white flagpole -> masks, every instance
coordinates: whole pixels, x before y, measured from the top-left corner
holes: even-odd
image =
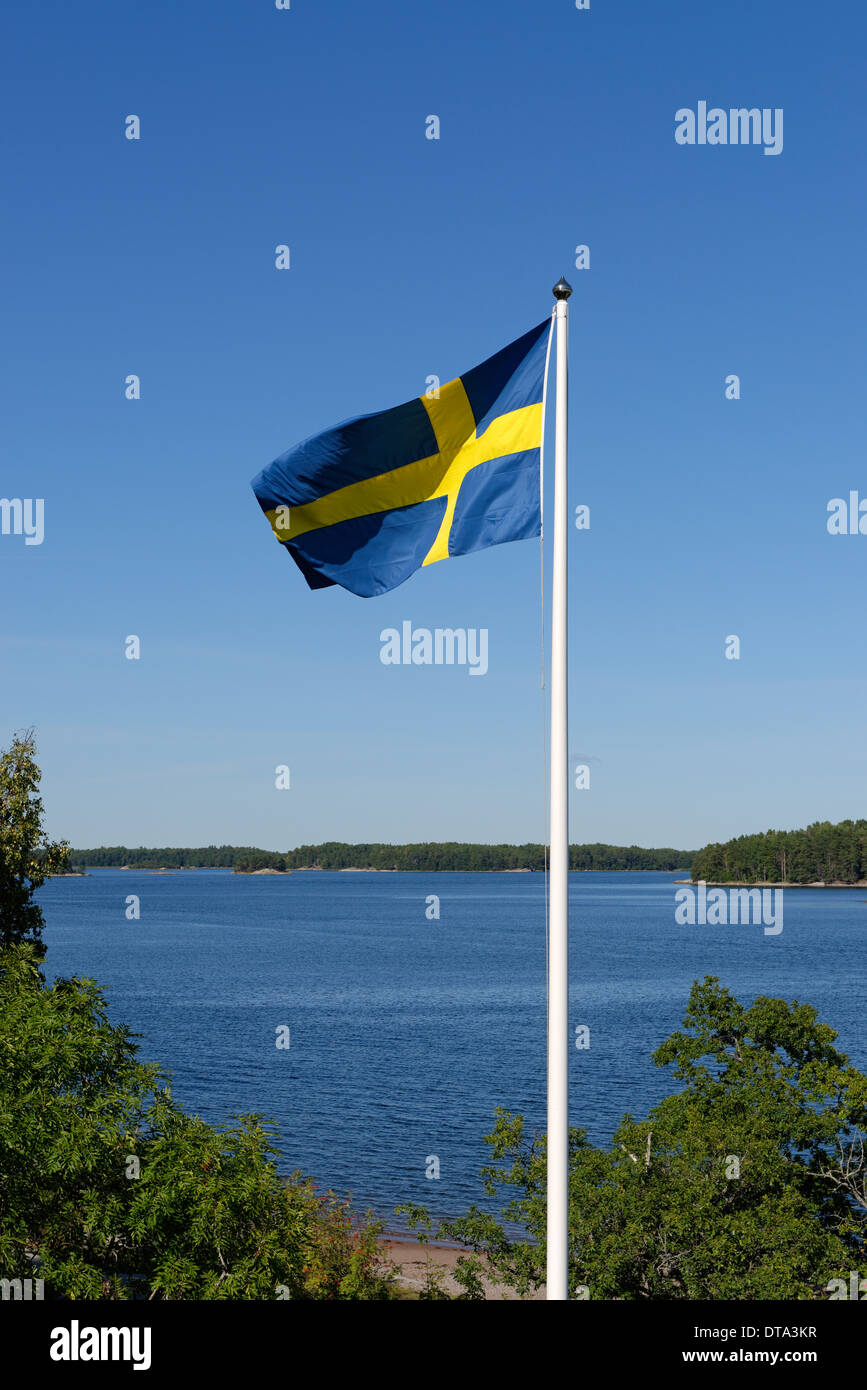
[[[567,489],[568,371],[568,299],[573,290],[563,278],[553,289],[556,302],[557,353],[556,372],[553,571],[552,582],[550,841],[550,922],[548,995],[547,1242],[547,1300],[568,1300],[568,1075],[569,1053],[568,1008],[568,884],[569,850],[568,802],[567,605],[568,498]]]

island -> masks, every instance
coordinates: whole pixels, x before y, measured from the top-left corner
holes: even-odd
[[[198,868],[230,868],[241,875],[269,871],[280,874],[296,871],[412,872],[499,872],[520,873],[545,872],[548,850],[541,844],[488,844],[457,842],[424,842],[411,844],[326,842],[314,845],[304,845],[282,852],[227,845],[196,848],[132,848],[121,846],[69,850],[69,864],[80,870],[105,867],[144,871],[170,871]],[[691,871],[696,851],[599,844],[571,845],[569,870],[577,872]]]
[[[867,888],[867,820],[845,820],[838,823],[816,822],[803,829],[788,831],[773,830],[740,836],[726,842],[708,844],[695,855],[691,869],[691,882],[704,882],[709,886],[856,888]]]

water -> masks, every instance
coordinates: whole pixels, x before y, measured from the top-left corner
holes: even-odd
[[[45,913],[48,975],[93,975],[107,992],[111,1018],[141,1034],[141,1057],[171,1071],[176,1099],[214,1124],[237,1112],[262,1112],[279,1124],[282,1170],[301,1169],[401,1227],[392,1210],[399,1201],[422,1201],[438,1216],[459,1214],[471,1201],[485,1202],[478,1177],[496,1104],[524,1114],[530,1126],[545,1128],[544,882],[541,875],[305,873],[250,877],[219,870],[163,874],[97,869],[90,878],[52,879],[39,894]],[[675,874],[572,874],[571,1026],[590,1026],[590,1049],[572,1051],[571,1123],[585,1127],[594,1143],[606,1142],[624,1111],[639,1116],[677,1084],[650,1061],[650,1052],[681,1023],[692,980],[713,974],[746,1003],[761,993],[808,1002],[839,1032],[838,1046],[866,1070],[864,941],[867,901],[861,891],[789,890],[781,935],[765,936],[761,926],[685,927],[674,925]],[[124,902],[131,893],[141,898],[141,920],[127,921]],[[426,898],[440,895],[440,920],[426,918]],[[276,1029],[290,1027],[290,1049],[276,1049]],[[431,1155],[439,1157],[440,1180],[424,1177]]]

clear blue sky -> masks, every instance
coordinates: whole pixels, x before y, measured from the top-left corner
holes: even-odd
[[[591,789],[572,793],[572,840],[692,846],[745,831],[864,815],[867,666],[863,619],[867,538],[827,535],[827,500],[867,486],[863,415],[865,359],[864,7],[851,3],[594,0],[588,13],[571,4],[295,0],[285,13],[268,1],[124,4],[7,6],[1,26],[3,336],[1,497],[45,498],[44,544],[0,535],[0,743],[21,726],[36,725],[50,831],[78,845],[236,842],[279,848],[320,839],[517,841],[544,837],[537,542],[525,541],[429,567],[391,594],[367,601],[337,589],[312,593],[275,543],[248,486],[254,473],[294,442],[345,417],[398,404],[474,365],[545,317],[560,273],[572,279],[570,506],[591,505],[591,531],[571,534],[571,749],[591,762]],[[379,632],[407,618],[417,626],[487,627],[490,671],[381,665]],[[675,144],[675,110],[708,105],[784,108],[784,152]],[[142,400],[124,400],[127,374],[141,376]],[[724,399],[726,374],[741,376],[741,400]],[[741,636],[741,661],[724,659],[726,635]],[[274,269],[274,247],[291,246],[291,270]],[[591,246],[590,271],[574,269],[576,244]],[[291,791],[274,789],[276,765],[290,765]],[[141,636],[141,660],[124,659],[126,635]],[[123,138],[128,114],[141,117],[141,141]],[[441,140],[425,139],[427,115],[440,116]]]

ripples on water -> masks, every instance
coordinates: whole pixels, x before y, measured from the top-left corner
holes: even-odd
[[[43,888],[49,975],[92,974],[108,992],[111,1017],[141,1034],[141,1056],[172,1071],[174,1095],[185,1107],[218,1124],[234,1112],[258,1111],[277,1120],[285,1171],[300,1168],[391,1220],[398,1201],[423,1201],[438,1215],[453,1215],[483,1197],[478,1179],[496,1104],[524,1114],[530,1126],[545,1128],[544,883],[541,875],[305,873],[250,877],[219,870],[162,874],[96,869],[90,878],[54,879]],[[746,1003],[760,993],[812,1003],[839,1034],[838,1045],[867,1069],[864,1021],[864,941],[867,906],[861,890],[790,890],[785,897],[784,931],[774,938],[757,926],[685,927],[674,925],[675,874],[572,874],[571,879],[571,1025],[589,1025],[591,1049],[572,1053],[571,1122],[605,1143],[624,1111],[639,1117],[676,1084],[650,1061],[650,1052],[680,1023],[692,981],[712,973]],[[126,895],[141,897],[141,920],[125,920]],[[440,920],[426,919],[426,897],[440,896]],[[276,1050],[275,1029],[290,1027],[290,1050]],[[429,1154],[440,1158],[440,1180],[424,1178]]]

